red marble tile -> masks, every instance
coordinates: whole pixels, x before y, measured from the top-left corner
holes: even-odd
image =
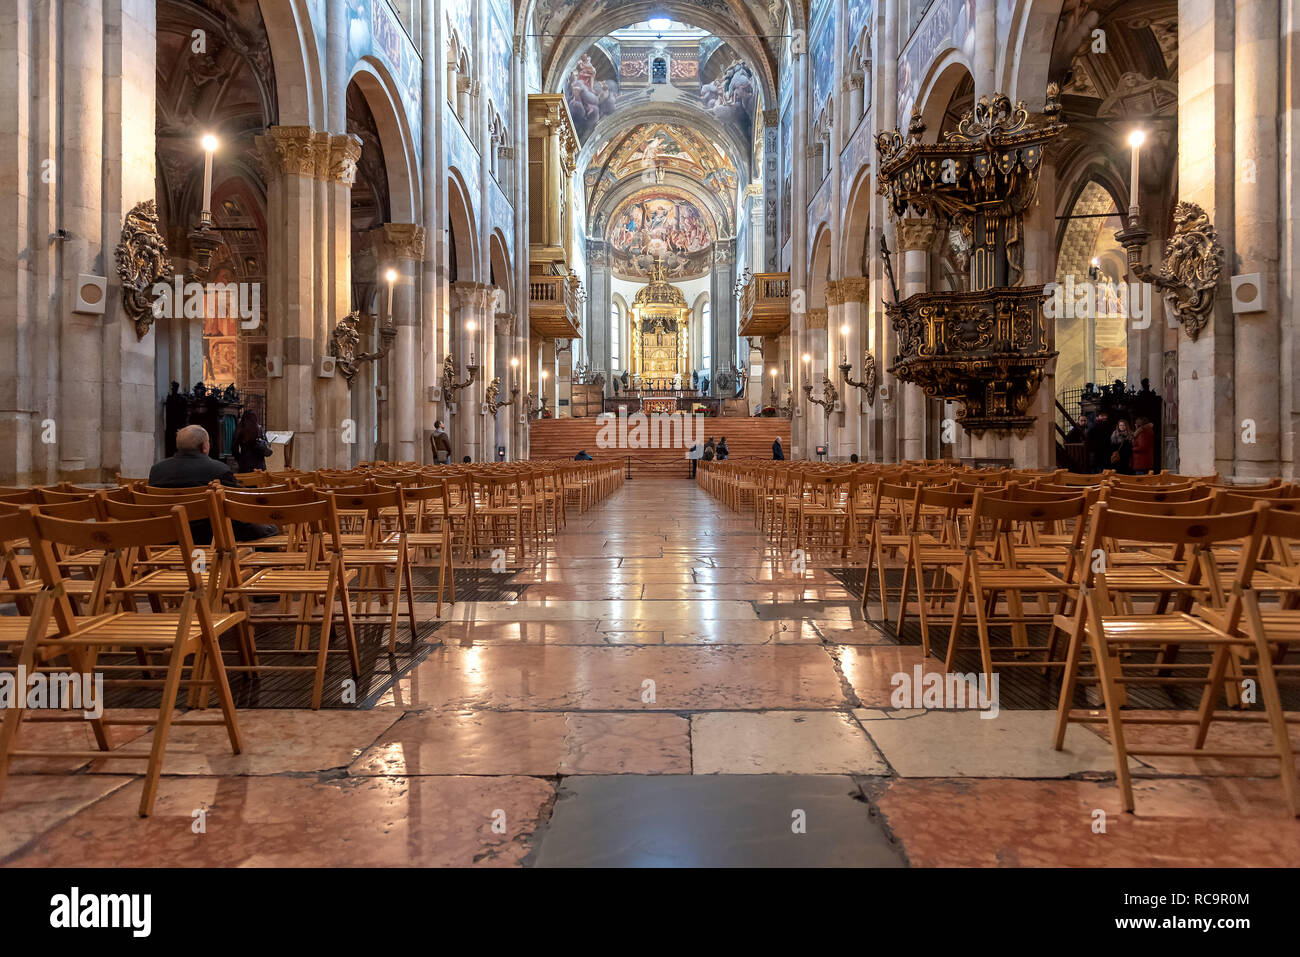
[[[1288,815],[1278,781],[1264,779],[1210,778],[1135,781],[1136,814],[1123,813],[1115,783],[1078,780],[952,779],[896,779],[886,786],[875,802],[913,866],[976,867],[1010,866],[1135,867],[1293,867],[1300,863],[1300,822]],[[1106,833],[1093,833],[1097,810],[1104,812]]]

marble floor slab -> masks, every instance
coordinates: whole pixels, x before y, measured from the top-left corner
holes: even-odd
[[[562,781],[551,820],[540,833],[528,863],[543,867],[797,867],[801,866],[892,867],[903,864],[898,848],[873,818],[851,777],[832,775],[781,775],[734,775],[575,777]]]
[[[858,723],[844,712],[769,711],[765,712],[710,712],[694,714],[691,718],[693,769],[695,774],[887,774],[889,768]]]

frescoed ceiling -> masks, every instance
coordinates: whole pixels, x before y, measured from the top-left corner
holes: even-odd
[[[702,184],[725,201],[736,192],[738,177],[735,167],[721,147],[698,132],[680,124],[663,122],[637,124],[603,145],[594,155],[587,171],[588,209],[596,209],[609,191],[620,182],[631,176],[640,176],[647,184],[662,180],[670,172],[685,176]]]

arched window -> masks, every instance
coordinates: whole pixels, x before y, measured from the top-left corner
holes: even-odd
[[[652,83],[661,84],[667,83],[668,79],[668,62],[666,57],[659,56],[655,58],[652,63]]]
[[[610,325],[610,341],[611,373],[621,369],[621,318],[619,309],[617,305],[612,305],[609,319]]]

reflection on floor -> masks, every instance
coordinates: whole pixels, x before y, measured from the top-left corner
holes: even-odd
[[[1050,749],[1051,712],[1006,709],[990,720],[973,711],[895,710],[890,701],[892,676],[923,663],[921,650],[860,619],[857,600],[826,567],[796,577],[769,555],[748,517],[731,514],[687,480],[634,480],[589,513],[574,515],[544,560],[510,573],[520,600],[462,601],[430,637],[435,646],[368,709],[241,711],[247,753],[232,758],[217,728],[189,727],[173,732],[155,814],[137,818],[139,779],[106,762],[18,760],[0,805],[0,861],[12,865],[862,865],[1293,865],[1300,857],[1300,823],[1287,817],[1275,773],[1267,762],[1157,758],[1134,762],[1138,813],[1121,812],[1109,744],[1100,732],[1072,725],[1063,753]],[[84,729],[44,727],[37,735],[85,735]],[[1233,726],[1224,732],[1245,740],[1263,728]]]

